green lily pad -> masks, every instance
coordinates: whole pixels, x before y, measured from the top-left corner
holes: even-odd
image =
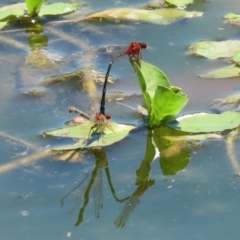
[[[178,7],[183,7],[189,4],[193,3],[193,0],[166,0],[166,2],[167,2]]]
[[[93,133],[93,139],[87,139],[90,131],[94,123],[90,122],[89,123],[81,124],[73,126],[67,127],[62,128],[50,131],[44,132],[44,135],[48,135],[52,136],[61,137],[75,138],[80,139],[77,143],[70,145],[58,147],[53,149],[54,150],[68,150],[82,148],[102,147],[106,146],[111,145],[121,140],[127,136],[131,130],[135,129],[135,126],[131,125],[118,124],[113,122],[109,123],[111,127],[111,129],[107,128],[106,126],[103,133]]]
[[[1,7],[0,10],[0,21],[3,22],[7,22],[15,19],[19,16],[23,16],[24,14],[24,10],[26,10],[26,4],[24,3],[18,3],[20,4],[7,5],[9,6]]]
[[[240,47],[240,41],[234,40],[229,40],[225,41],[201,41],[197,43],[193,44],[189,47],[189,52],[192,54],[203,56],[210,59],[214,59],[228,57],[232,57],[235,53],[235,52],[239,51]]]
[[[240,112],[228,111],[220,114],[203,113],[191,114],[178,118],[174,121],[171,122],[167,124],[170,127],[183,131],[196,133],[201,132],[211,132],[222,131],[235,128],[240,125]]]
[[[149,10],[136,9],[126,8],[117,8],[115,9],[110,9],[88,15],[82,19],[81,20],[96,20],[119,21],[139,21],[148,22],[156,24],[166,25],[174,22],[179,21],[185,18],[190,18],[202,16],[204,14],[201,12],[188,12],[183,10],[177,9],[171,9]]]
[[[237,63],[240,63],[240,51],[236,52],[235,53],[233,56],[233,61]]]
[[[235,64],[225,67],[209,72],[200,75],[198,76],[202,78],[219,79],[224,78],[239,77],[240,75],[240,67],[238,65]]]
[[[226,15],[225,14],[224,19],[226,19],[229,23],[239,25],[240,23],[240,15],[235,14],[231,13],[230,13]]]
[[[80,4],[62,3],[61,1],[60,3],[46,4],[48,5],[44,4],[41,8],[39,14],[39,16],[44,16],[48,15],[49,16],[58,15],[67,14],[75,11],[80,8]]]

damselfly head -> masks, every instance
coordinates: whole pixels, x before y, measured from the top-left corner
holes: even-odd
[[[74,112],[75,108],[71,106],[69,107],[68,108],[68,112],[70,113]]]
[[[109,120],[111,119],[111,115],[109,114],[105,114],[106,119]]]
[[[142,42],[137,43],[140,45],[142,49],[146,49],[147,48],[147,44],[144,42],[140,43]]]

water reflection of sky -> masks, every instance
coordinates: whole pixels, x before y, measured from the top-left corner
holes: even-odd
[[[106,166],[95,168],[95,157],[90,153],[86,154],[82,163],[67,163],[47,159],[1,174],[1,222],[2,229],[0,235],[3,239],[15,239],[20,236],[24,239],[67,239],[70,235],[72,239],[143,239],[238,239],[239,183],[228,157],[225,143],[221,141],[209,141],[194,150],[191,160],[183,171],[173,176],[163,176],[159,160],[152,162],[149,175],[149,179],[155,180],[154,184],[143,181],[136,186],[135,182],[137,177],[136,171],[140,169],[146,148],[147,130],[143,129],[132,133],[127,139],[105,149],[114,193],[109,184],[106,173]],[[160,26],[148,24],[130,25],[120,25],[121,29],[114,27],[99,26],[99,31],[106,35],[86,30],[86,37],[94,47],[110,44],[125,44],[137,39],[146,41],[150,48],[143,53],[145,59],[161,68],[169,77],[172,83],[180,87],[188,94],[190,101],[184,112],[209,111],[207,107],[212,99],[226,96],[238,87],[238,81],[234,79],[216,81],[196,78],[199,74],[226,64],[222,61],[212,61],[187,55],[187,48],[193,42],[204,39],[221,40],[237,38],[239,28],[224,24],[222,17],[226,12],[235,12],[238,6],[237,1],[215,1],[209,2],[197,1],[190,9],[206,11],[203,17],[184,21],[167,26]],[[60,126],[71,117],[67,114],[67,104],[62,104],[62,99],[70,99],[86,111],[88,107],[86,94],[69,86],[50,88],[48,97],[38,99],[23,95],[19,92],[18,65],[28,52],[20,51],[15,53],[15,60],[0,61],[1,77],[1,108],[0,125],[1,131],[43,148],[47,145],[56,144],[54,140],[41,138],[41,132]],[[112,74],[118,78],[116,85],[109,88],[114,91],[122,90],[131,93],[139,93],[134,73],[127,61],[123,60],[114,66]],[[1,164],[17,161],[18,157],[23,157],[34,152],[32,148],[8,138],[1,138]],[[115,121],[135,121],[138,116],[121,107],[109,104],[109,109],[116,110]],[[93,194],[94,186],[103,193],[103,207],[99,211],[99,218],[95,219],[94,208],[97,204]],[[70,44],[52,43],[49,48],[62,54],[79,50]],[[86,201],[83,196],[90,197],[85,208],[82,223],[75,227],[81,208]],[[87,173],[88,179],[64,200],[64,206],[60,209],[60,200],[84,179]],[[94,185],[97,179],[93,173],[95,169],[98,177],[102,174],[102,185]],[[98,63],[100,70],[105,71],[107,64],[100,61]],[[0,50],[2,54],[8,54],[8,47],[4,45]],[[120,199],[129,198],[122,202],[117,201],[114,194]],[[21,34],[18,38],[26,41],[27,37]],[[56,114],[56,108],[62,109],[61,114]],[[123,225],[121,221],[126,221],[124,228],[115,228]],[[75,198],[82,191],[81,200]],[[139,97],[132,104],[137,105]],[[89,186],[89,196],[85,192]],[[224,27],[223,32],[217,29]],[[89,184],[93,181],[92,188]],[[69,215],[74,206],[74,211]]]

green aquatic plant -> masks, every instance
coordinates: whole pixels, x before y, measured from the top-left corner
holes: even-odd
[[[4,27],[9,24],[12,24],[17,22],[26,24],[27,27],[31,27],[35,26],[38,30],[38,28],[34,25],[39,25],[39,19],[43,16],[50,16],[61,15],[71,13],[75,11],[81,7],[81,5],[80,4],[70,3],[62,3],[64,2],[50,4],[46,4],[44,0],[25,0],[25,3],[21,3],[5,6],[0,8],[0,29]]]

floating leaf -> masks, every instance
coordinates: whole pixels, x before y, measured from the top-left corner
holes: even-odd
[[[193,3],[193,0],[166,0],[166,2],[167,2],[178,7],[183,7],[189,4]]]
[[[181,130],[183,131],[196,133],[201,132],[211,132],[222,131],[235,128],[240,125],[240,112],[228,111],[220,114],[202,113],[201,113],[185,115],[185,116],[177,118],[176,120],[169,123],[167,125],[175,129]]]
[[[240,23],[240,15],[235,14],[231,13],[230,13],[226,15],[225,14],[224,19],[225,19],[232,24],[234,24],[239,25]]]
[[[107,126],[104,130],[104,135],[97,133],[96,132],[97,138],[94,138],[95,134],[93,134],[93,139],[86,140],[88,137],[89,132],[94,123],[90,122],[89,123],[81,124],[73,126],[67,127],[62,128],[50,131],[44,132],[44,135],[47,135],[61,137],[75,138],[80,139],[76,144],[64,146],[52,149],[55,150],[68,150],[80,148],[102,147],[110,145],[121,140],[126,137],[129,133],[129,132],[135,128],[135,126],[131,125],[118,124],[113,122],[109,123],[111,126],[112,130],[107,128]]]
[[[236,52],[235,53],[233,56],[233,61],[237,63],[240,63],[240,51]]]
[[[229,40],[225,41],[201,41],[197,43],[193,44],[189,47],[189,52],[192,54],[200,55],[210,59],[214,59],[226,57],[232,57],[235,53],[235,52],[239,51],[240,47],[240,41],[234,40]]]
[[[183,10],[177,9],[171,9],[149,10],[135,9],[127,8],[118,8],[114,9],[111,9],[95,13],[88,15],[82,19],[80,20],[96,20],[103,21],[101,20],[120,21],[141,21],[148,22],[156,24],[166,25],[183,19],[186,18],[190,18],[202,16],[203,12],[187,12]]]
[[[239,66],[235,64],[232,65],[215,70],[210,72],[199,75],[199,77],[204,78],[219,79],[224,78],[239,77],[240,75],[240,66]]]
[[[70,13],[75,11],[80,8],[80,6],[79,4],[63,3],[52,3],[54,4],[49,4],[45,5],[45,3],[41,8],[39,14],[39,16],[50,15],[48,16],[55,15],[60,15]]]
[[[20,4],[7,5],[9,6],[1,7],[0,10],[0,21],[5,22],[5,23],[11,20],[17,19],[16,18],[16,17],[25,15],[24,14],[24,10],[26,10],[26,4],[24,3],[18,3]]]

